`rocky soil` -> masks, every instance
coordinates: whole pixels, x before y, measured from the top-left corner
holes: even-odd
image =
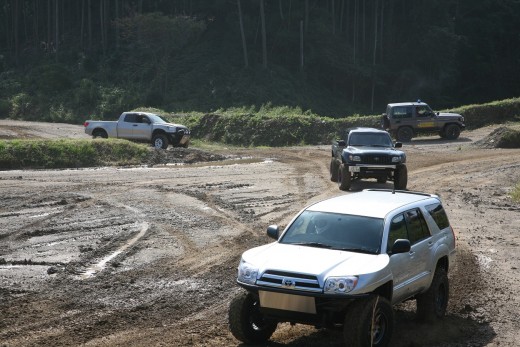
[[[329,146],[303,147],[206,151],[194,149],[167,152],[168,160],[152,160],[148,167],[130,168],[108,167],[76,170],[0,171],[0,346],[236,346],[241,344],[227,331],[227,312],[230,299],[241,289],[235,284],[236,268],[241,253],[250,247],[270,242],[264,232],[268,224],[286,225],[296,212],[309,203],[343,193],[328,178]],[[510,200],[509,193],[520,179],[520,149],[483,148],[476,143],[490,134],[496,126],[465,132],[457,141],[443,141],[435,137],[418,138],[403,146],[408,156],[409,189],[437,193],[443,200],[457,237],[458,257],[450,272],[451,293],[448,315],[443,322],[434,325],[415,322],[413,301],[396,307],[396,328],[392,346],[518,346],[520,326],[520,205]],[[267,346],[341,346],[341,333],[299,325],[281,324]],[[4,121],[0,120],[0,138],[84,137],[82,126]],[[353,192],[369,187],[392,188],[391,184],[361,181],[353,183]]]

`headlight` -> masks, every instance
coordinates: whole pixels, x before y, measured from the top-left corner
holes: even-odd
[[[242,259],[240,262],[238,269],[238,281],[244,283],[251,284],[255,284],[258,272],[258,268],[254,267],[250,264],[249,264]]]
[[[392,157],[392,163],[397,163],[401,162],[401,157],[397,156],[399,157]]]
[[[349,160],[352,161],[359,162],[361,161],[361,157],[357,155],[349,155]]]
[[[344,294],[349,292],[353,290],[356,286],[358,282],[358,277],[354,276],[347,276],[345,277],[330,277],[326,279],[325,285],[324,292],[328,294]]]

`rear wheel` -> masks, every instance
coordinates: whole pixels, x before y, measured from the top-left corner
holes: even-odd
[[[403,142],[410,142],[414,134],[412,128],[407,126],[405,126],[400,128],[399,128],[396,135],[397,140]]]
[[[339,189],[344,191],[348,191],[350,189],[351,185],[351,174],[346,164],[341,164],[339,167],[338,179]]]
[[[393,311],[390,303],[386,298],[379,296],[373,296],[367,299],[358,299],[349,306],[344,322],[343,329],[343,335],[344,341],[347,346],[360,346],[365,347],[374,346],[379,347],[388,345],[392,335],[394,323]]]
[[[433,322],[444,317],[446,312],[449,298],[449,282],[445,268],[438,267],[435,272],[430,288],[424,293],[417,296],[417,313],[418,319],[422,321]]]
[[[333,182],[337,182],[338,180],[339,169],[339,165],[338,161],[334,158],[332,158],[330,162],[330,180]]]
[[[108,135],[106,131],[102,129],[97,129],[93,131],[92,136],[94,138],[100,137],[101,138],[108,138]]]
[[[266,342],[272,335],[276,329],[278,322],[265,319],[259,309],[260,304],[258,299],[252,294],[248,292],[242,292],[231,301],[229,311],[229,324],[230,330],[234,337],[247,344],[257,344]]]
[[[399,190],[406,190],[407,184],[407,169],[406,165],[400,164],[396,167],[394,174],[394,189]]]
[[[154,135],[152,139],[152,146],[153,146],[157,149],[166,149],[168,146],[168,139],[166,135],[164,134],[159,133],[159,134]]]
[[[446,138],[449,140],[454,140],[458,138],[460,134],[460,128],[458,125],[454,124],[449,124],[445,129]]]

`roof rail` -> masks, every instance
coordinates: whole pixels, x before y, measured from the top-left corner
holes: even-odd
[[[369,189],[363,189],[363,191],[373,191],[388,192],[394,194],[397,192],[400,193],[411,194],[416,195],[420,195],[428,197],[437,197],[437,195],[436,194],[432,194],[421,192],[405,190],[385,189],[378,189],[373,188]]]

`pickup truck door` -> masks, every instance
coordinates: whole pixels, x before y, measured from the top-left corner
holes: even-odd
[[[136,123],[136,120],[137,114],[132,113],[128,113],[121,117],[118,123],[117,131],[119,139],[120,138],[129,139],[133,139],[134,137],[133,132],[133,128]]]
[[[151,138],[151,131],[152,125],[150,119],[145,115],[137,115],[136,120],[137,121],[133,126],[133,137],[134,139],[145,140],[150,140]]]

